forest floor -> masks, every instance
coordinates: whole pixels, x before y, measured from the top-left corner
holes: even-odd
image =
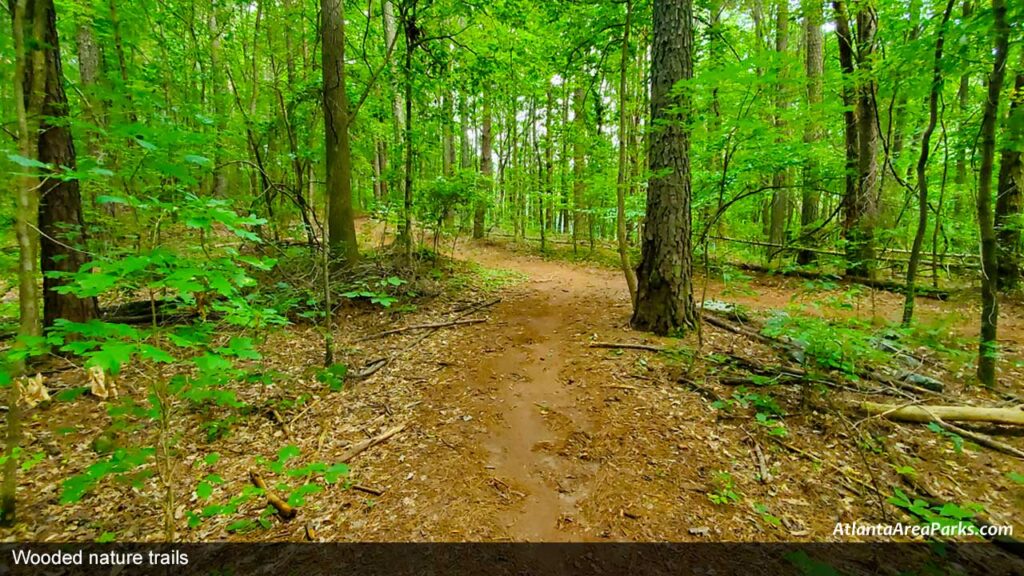
[[[966,442],[963,446],[921,424],[901,424],[857,414],[847,403],[864,398],[904,405],[911,401],[868,381],[829,388],[759,380],[743,370],[743,358],[762,365],[785,365],[786,360],[764,342],[706,324],[702,334],[679,339],[653,337],[629,329],[630,300],[619,272],[595,265],[542,258],[527,247],[506,242],[461,242],[454,274],[423,289],[434,296],[396,318],[392,312],[348,306],[338,321],[338,351],[353,371],[383,356],[392,360],[368,378],[348,382],[341,393],[327,393],[314,376],[322,364],[323,338],[315,327],[296,325],[269,335],[261,350],[280,375],[272,386],[239,388],[239,398],[261,409],[221,419],[231,432],[209,443],[209,413],[184,410],[176,445],[180,458],[174,479],[176,537],[186,540],[463,541],[847,541],[859,538],[833,535],[836,522],[889,523],[915,521],[887,501],[897,489],[926,491],[945,503],[982,503],[989,521],[1024,535],[1024,487],[1020,483],[1021,460]],[[24,523],[0,536],[18,540],[93,540],[106,533],[122,541],[161,540],[164,500],[157,478],[144,478],[139,486],[107,479],[77,504],[58,504],[59,480],[82,471],[97,458],[89,443],[109,422],[103,402],[87,397],[38,409],[26,426],[26,451],[44,450],[51,456],[21,477],[19,496]],[[293,444],[302,452],[296,462],[328,462],[359,442],[396,429],[400,431],[352,459],[348,490],[333,488],[308,496],[291,522],[263,514],[265,526],[237,521],[261,517],[264,501],[244,501],[233,514],[213,515],[194,528],[185,528],[187,514],[212,502],[227,503],[249,484],[248,472]],[[754,277],[741,287],[709,281],[704,297],[742,305],[753,322],[777,311],[804,307],[811,316],[898,318],[903,298],[884,292],[860,292],[777,277]],[[970,384],[970,368],[918,347],[924,370],[947,384],[930,403],[1008,405],[1003,398]],[[967,301],[920,300],[920,320],[950,338],[975,334]],[[1024,312],[1012,304],[1003,307],[1004,381],[1022,382]],[[451,320],[475,303],[492,303],[468,316],[482,322],[366,339],[387,328]],[[785,430],[756,418],[756,405],[776,405]],[[1021,431],[983,425],[1004,442],[1024,450]],[[591,347],[594,342],[638,343],[666,348],[665,352]],[[222,480],[202,499],[195,492],[200,478],[213,472]],[[48,386],[74,386],[78,370],[55,374]],[[831,299],[843,300],[843,307],[820,306]],[[133,392],[130,369],[122,389]]]

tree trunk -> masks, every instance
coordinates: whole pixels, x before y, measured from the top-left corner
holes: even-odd
[[[631,323],[636,328],[664,335],[697,327],[697,316],[693,301],[691,269],[691,200],[688,129],[686,123],[690,102],[687,94],[672,94],[672,88],[679,82],[692,77],[692,0],[655,0],[653,8],[653,25],[651,87],[651,132],[649,150],[650,177],[641,260],[637,270],[638,284],[636,304]]]
[[[1021,229],[1024,224],[1022,217],[1022,193],[1021,188],[1024,184],[1024,163],[1019,145],[1024,137],[1024,131],[1021,127],[1024,122],[1024,107],[1020,107],[1021,97],[1024,92],[1024,52],[1021,52],[1021,61],[1015,80],[1013,93],[1017,95],[1010,104],[1010,118],[1006,123],[1005,146],[1001,153],[1000,168],[998,176],[995,215],[998,250],[998,270],[997,287],[1006,291],[1016,288],[1021,278]],[[1014,147],[1011,143],[1017,143],[1018,147]]]
[[[574,92],[573,99],[574,116],[573,121],[573,213],[572,235],[573,249],[575,255],[578,248],[578,243],[585,219],[585,200],[586,184],[584,179],[585,163],[585,140],[586,136],[585,111],[584,105],[585,101],[585,92],[581,81]]]
[[[328,199],[328,240],[331,252],[340,257],[348,265],[359,259],[352,201],[351,178],[351,155],[349,139],[349,113],[345,74],[345,40],[343,0],[322,0],[321,5],[323,100],[325,129],[326,167],[326,191]]]
[[[842,0],[832,0],[835,14],[835,26],[839,49],[838,53],[843,79],[844,127],[845,143],[845,188],[842,201],[844,215],[843,226],[843,237],[849,242],[854,233],[859,216],[859,205],[856,201],[858,188],[857,170],[859,163],[858,121],[855,103],[856,99],[856,87],[853,38],[845,5]],[[850,242],[847,246],[847,260],[854,261],[857,257]],[[850,270],[850,274],[855,274],[857,270]]]
[[[1005,76],[1009,38],[1009,28],[1006,18],[1007,8],[1004,0],[992,0],[994,48],[993,70],[989,77],[987,95],[984,108],[981,130],[981,154],[977,203],[977,212],[980,230],[982,267],[981,282],[982,308],[978,366],[977,373],[979,380],[986,386],[994,386],[997,349],[997,322],[998,318],[997,281],[998,272],[996,235],[992,211],[992,183],[995,149],[995,132],[1000,94]]]
[[[938,104],[942,86],[942,60],[946,25],[950,18],[956,0],[948,0],[937,34],[934,55],[929,101],[929,117],[928,124],[922,136],[920,156],[917,165],[918,195],[919,209],[917,226],[907,268],[905,301],[902,319],[903,326],[909,326],[913,317],[915,293],[915,282],[928,220],[928,189],[927,166],[930,148],[930,140],[938,122]]]
[[[618,140],[619,147],[618,154],[618,168],[616,192],[616,228],[617,244],[620,262],[629,292],[631,303],[635,303],[637,290],[637,278],[629,259],[626,228],[625,198],[629,181],[627,151],[629,140],[627,136],[627,111],[628,103],[627,82],[629,58],[629,47],[632,18],[632,0],[626,0],[626,12],[620,58],[619,101],[618,107],[619,117]]]
[[[779,143],[781,144],[788,139],[785,123],[782,116],[788,104],[788,98],[786,92],[786,52],[788,48],[788,0],[780,0],[776,7],[776,36],[775,40],[777,81],[775,89],[775,117],[774,122]],[[776,169],[773,175],[772,183],[774,188],[771,199],[769,238],[770,243],[778,245],[786,244],[785,228],[789,206],[788,175],[786,169]],[[778,255],[778,251],[773,249],[769,254],[769,261]]]
[[[822,131],[818,116],[823,97],[823,37],[821,28],[823,23],[823,12],[820,0],[804,0],[803,4],[806,52],[805,61],[808,119],[804,134],[804,142],[812,146],[821,140]],[[803,167],[801,209],[801,234],[800,245],[810,246],[815,242],[806,236],[819,219],[819,202],[818,184],[819,168],[813,150],[809,155]],[[814,253],[809,251],[799,251],[797,257],[797,262],[802,265],[811,264],[815,259]]]
[[[96,317],[98,310],[95,298],[78,298],[70,294],[59,294],[55,289],[66,283],[63,279],[49,277],[50,272],[75,273],[89,260],[84,250],[86,242],[81,202],[79,180],[45,177],[40,186],[39,225],[41,240],[40,254],[43,277],[43,327],[51,327],[57,319],[65,319],[75,322],[85,322]],[[25,7],[24,30],[36,30],[38,40],[30,46],[45,46],[44,50],[32,50],[29,56],[39,59],[33,67],[24,67],[22,81],[24,98],[28,102],[32,97],[30,91],[35,80],[42,86],[41,119],[38,124],[37,159],[53,167],[56,172],[76,169],[76,156],[71,132],[68,123],[68,103],[64,88],[55,9],[52,0],[28,0]]]
[[[17,120],[18,151],[21,156],[32,160],[35,156],[34,145],[37,127],[36,122],[45,97],[45,55],[39,50],[27,51],[26,45],[41,46],[43,34],[43,2],[33,6],[37,14],[26,14],[28,7],[26,0],[19,0],[9,5],[12,17],[12,32],[15,54],[14,95]],[[40,335],[38,282],[37,269],[38,262],[36,248],[38,240],[37,225],[39,198],[39,183],[35,176],[27,173],[18,177],[15,219],[15,229],[19,250],[18,276],[19,280],[19,337],[35,337]],[[3,480],[0,490],[0,526],[10,527],[16,523],[16,495],[18,463],[14,453],[20,444],[20,395],[17,383],[10,383],[8,393],[8,412],[6,417]],[[24,372],[23,362],[15,367],[15,373]],[[25,84],[27,79],[34,79],[33,83]]]
[[[858,157],[857,191],[853,200],[855,221],[851,223],[848,238],[850,244],[852,261],[847,275],[873,278],[875,273],[874,226],[877,213],[876,192],[879,177],[878,166],[878,138],[875,97],[875,85],[872,66],[876,44],[877,17],[874,7],[868,4],[861,4],[856,16],[857,26],[857,71],[861,79],[858,87],[857,108]]]
[[[479,239],[485,236],[485,216],[487,206],[491,199],[493,169],[492,154],[492,124],[490,99],[486,94],[483,99],[480,171],[485,180],[485,189],[486,198],[477,198],[474,206],[473,223],[473,238]]]

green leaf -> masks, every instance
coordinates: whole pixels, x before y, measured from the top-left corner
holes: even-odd
[[[215,465],[220,459],[220,454],[216,452],[211,453],[206,455],[203,461],[209,466]]]
[[[202,156],[196,155],[187,155],[183,158],[188,162],[203,167],[209,167],[213,165],[213,162],[208,158]]]
[[[1024,474],[1017,473],[1011,471],[1006,474],[1009,479],[1015,483],[1020,485],[1024,485]]]
[[[31,158],[28,158],[17,154],[9,153],[7,156],[9,160],[23,167],[32,168],[49,169],[50,165]]]
[[[204,500],[210,498],[212,495],[213,490],[212,485],[205,481],[202,481],[197,485],[196,492],[197,497]]]

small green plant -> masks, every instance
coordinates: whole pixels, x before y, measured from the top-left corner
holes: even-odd
[[[1019,485],[1024,485],[1024,475],[1016,472],[1011,471],[1006,473],[1006,476],[1013,482]]]
[[[731,474],[725,471],[716,472],[712,480],[712,490],[708,495],[709,499],[715,504],[720,505],[726,505],[736,503],[740,501],[742,497],[736,490],[733,478]]]
[[[388,277],[370,281],[366,280],[360,281],[351,289],[341,294],[342,297],[350,299],[368,299],[371,304],[379,305],[384,308],[390,308],[394,303],[398,301],[398,297],[391,294],[388,292],[408,282],[397,276],[390,276]]]
[[[332,392],[338,392],[343,388],[348,369],[347,365],[342,363],[336,363],[319,371],[315,377],[318,381],[328,386]]]
[[[924,522],[930,524],[936,524],[941,527],[962,527],[972,532],[977,532],[977,527],[971,520],[985,510],[981,504],[971,503],[961,505],[954,503],[947,503],[940,505],[932,505],[921,499],[912,499],[899,488],[895,488],[893,495],[888,498],[888,502],[909,512]]]
[[[959,435],[943,428],[937,422],[932,422],[927,425],[928,429],[942,437],[949,439],[953,446],[955,453],[959,454],[963,452],[964,439]]]
[[[781,526],[781,519],[771,514],[766,504],[756,502],[751,504],[752,508],[761,518],[768,525],[775,527]]]

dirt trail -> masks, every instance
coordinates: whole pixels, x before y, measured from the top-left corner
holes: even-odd
[[[519,256],[513,257],[506,251],[476,245],[462,250],[460,257],[491,267],[508,269],[526,275],[526,281],[490,313],[495,329],[484,332],[490,343],[484,356],[476,359],[475,378],[467,382],[482,392],[496,392],[496,401],[489,406],[500,416],[489,428],[489,436],[484,443],[490,455],[487,466],[523,493],[521,504],[500,518],[512,539],[535,541],[562,541],[581,538],[572,531],[577,502],[588,493],[588,481],[594,476],[596,465],[557,451],[576,435],[590,436],[594,425],[580,407],[585,404],[581,394],[587,387],[600,386],[601,374],[579,373],[575,369],[595,317],[623,325],[628,319],[628,296],[615,274]]]

